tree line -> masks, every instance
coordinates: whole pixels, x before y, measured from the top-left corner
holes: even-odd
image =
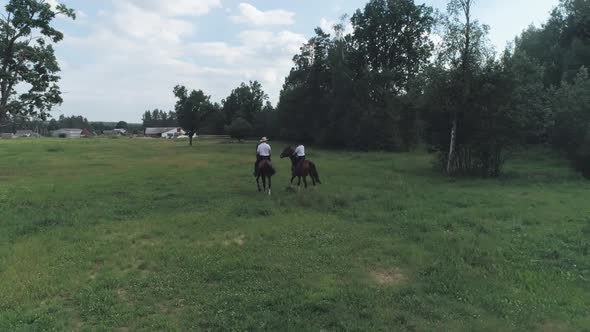
[[[590,177],[590,82],[587,69],[590,64],[590,2],[586,0],[562,0],[542,27],[528,27],[509,47],[499,52],[492,47],[488,39],[489,27],[472,15],[476,0],[450,0],[445,13],[437,13],[430,6],[416,4],[413,0],[372,0],[350,17],[353,33],[345,34],[346,18],[329,33],[319,28],[293,59],[294,65],[285,81],[276,110],[271,106],[259,83],[241,84],[218,106],[202,91],[189,91],[184,87],[175,88],[180,125],[196,133],[202,127],[239,138],[254,134],[349,149],[406,151],[424,142],[436,153],[437,168],[451,175],[499,176],[506,161],[516,149],[531,144],[550,145],[563,152],[584,175]]]
[[[126,130],[128,134],[134,134],[138,135],[143,133],[143,126],[140,124],[130,124],[124,121],[114,122],[92,122],[82,116],[69,116],[61,115],[57,118],[53,118],[49,121],[34,117],[12,116],[7,117],[7,120],[2,128],[0,128],[0,133],[14,133],[19,130],[30,130],[44,136],[48,136],[53,131],[66,128],[79,129],[86,129],[97,135],[100,135],[115,129],[122,129]]]
[[[277,138],[349,149],[407,151],[425,142],[436,155],[436,167],[450,175],[499,176],[506,161],[515,150],[528,144],[548,145],[563,153],[579,171],[590,178],[590,79],[587,68],[590,64],[590,0],[561,0],[541,27],[532,26],[521,33],[510,47],[496,51],[488,41],[489,27],[472,15],[476,0],[449,0],[446,13],[437,13],[430,6],[416,4],[414,0],[370,0],[366,5],[334,27],[334,33],[316,29],[315,33],[293,58],[293,67],[285,80],[276,109],[271,105],[259,82],[243,83],[217,104],[204,91],[178,86],[173,89],[176,100],[173,112],[154,111],[144,114],[144,126],[181,126],[192,138],[196,133],[229,134],[238,139],[253,135]],[[63,5],[54,8],[45,0],[9,0],[0,21],[0,131],[8,127],[14,119],[26,118],[45,124],[49,113],[62,100],[58,82],[60,69],[54,53],[54,45],[63,40],[63,34],[51,24],[58,14],[75,19],[75,11]],[[86,125],[84,118],[56,120],[57,125]],[[352,24],[352,33],[346,33],[345,25]]]

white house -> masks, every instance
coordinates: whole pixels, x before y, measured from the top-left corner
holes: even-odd
[[[52,137],[69,138],[81,138],[82,130],[83,129],[64,128],[62,129],[56,130],[52,132]]]
[[[145,136],[155,138],[175,138],[179,136],[184,134],[184,132],[181,128],[175,127],[168,127],[164,128],[146,128],[144,134],[145,132]]]
[[[163,133],[161,135],[162,138],[171,139],[177,138],[177,137],[185,134],[185,133],[182,129],[178,128],[177,128],[170,130]]]

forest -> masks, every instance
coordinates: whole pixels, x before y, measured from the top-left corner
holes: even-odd
[[[181,126],[191,133],[225,133],[237,137],[264,136],[330,147],[363,150],[407,151],[425,143],[436,156],[437,168],[452,175],[499,176],[506,161],[517,150],[532,144],[552,146],[563,154],[577,170],[590,178],[590,80],[587,72],[590,61],[590,2],[583,0],[562,0],[542,26],[526,28],[505,50],[495,50],[488,38],[490,27],[472,15],[476,3],[472,0],[450,0],[445,13],[439,13],[429,6],[416,4],[413,0],[372,0],[349,17],[344,17],[331,34],[317,27],[315,33],[293,58],[293,67],[285,80],[278,105],[273,108],[259,82],[243,83],[219,104],[212,102],[206,92],[179,86],[174,91],[177,101],[175,109]],[[348,22],[352,25],[352,34],[345,33]]]

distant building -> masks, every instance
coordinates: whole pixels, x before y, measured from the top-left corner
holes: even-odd
[[[123,129],[116,129],[112,130],[104,130],[103,133],[104,136],[125,136],[127,132],[127,130]]]
[[[88,129],[83,129],[81,133],[81,137],[87,138],[89,137],[93,137],[96,135]]]
[[[163,138],[170,139],[174,139],[185,134],[185,133],[182,129],[178,128],[175,128],[175,129],[162,133],[161,136]]]
[[[15,135],[13,136],[20,138],[38,138],[42,136],[31,130],[17,130]]]
[[[83,130],[82,129],[64,128],[62,129],[56,130],[52,132],[52,137],[69,138],[81,138],[81,135]]]
[[[103,130],[102,133],[102,135],[107,136],[120,136],[120,133],[114,130]]]
[[[0,138],[5,139],[11,139],[17,137],[12,133],[1,133],[0,136]]]
[[[179,136],[183,133],[181,129],[180,128],[172,127],[168,127],[166,128],[146,128],[144,133],[146,137],[161,138],[174,138]]]

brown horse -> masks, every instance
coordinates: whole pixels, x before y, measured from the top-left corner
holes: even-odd
[[[256,175],[256,180],[259,193],[262,191],[260,184],[260,178],[262,178],[264,192],[267,192],[270,197],[272,184],[271,178],[275,173],[275,171],[270,160],[261,160],[258,164],[257,174]],[[268,192],[266,185],[267,181],[268,179]]]
[[[305,188],[307,188],[307,175],[311,178],[313,186],[317,184],[321,184],[318,172],[314,163],[308,160],[304,160],[298,163],[296,156],[294,155],[295,151],[290,145],[283,151],[281,155],[281,159],[289,157],[292,163],[293,171],[291,182],[291,185],[295,178],[298,177],[298,186],[302,185],[301,184],[301,179],[303,178]]]

